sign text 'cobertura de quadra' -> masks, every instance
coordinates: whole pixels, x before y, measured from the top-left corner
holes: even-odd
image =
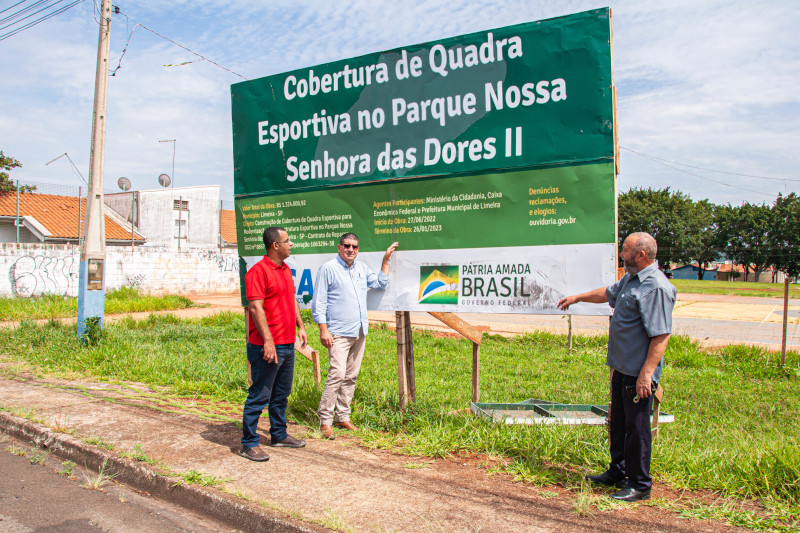
[[[316,269],[335,254],[340,234],[354,231],[360,238],[360,258],[377,271],[386,246],[399,240],[387,291],[370,295],[370,309],[556,313],[559,296],[614,281],[615,187],[610,11],[601,9],[563,17],[485,31],[353,58],[232,85],[236,212],[239,254],[251,265],[263,255],[262,231],[271,225],[284,226],[295,244],[289,263],[293,270],[298,301],[306,305],[312,297]]]

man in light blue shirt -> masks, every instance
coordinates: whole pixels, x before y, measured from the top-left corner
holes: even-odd
[[[313,318],[319,325],[321,344],[329,349],[329,371],[318,409],[320,420],[320,429],[324,438],[334,439],[332,424],[340,428],[353,431],[357,430],[350,420],[350,408],[364,352],[368,327],[367,304],[367,293],[369,289],[385,289],[389,281],[389,261],[399,243],[395,242],[385,251],[380,272],[376,274],[365,264],[356,260],[358,253],[358,237],[353,233],[346,233],[340,237],[337,257],[322,265],[317,274],[311,310]]]

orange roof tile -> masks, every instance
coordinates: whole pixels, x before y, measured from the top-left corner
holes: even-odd
[[[33,193],[19,193],[19,204],[20,216],[29,216],[34,218],[52,234],[51,238],[62,239],[79,239],[79,213],[78,198],[73,197]],[[106,240],[131,240],[130,230],[124,228],[105,215],[105,224]],[[16,216],[16,192],[0,192],[0,216]],[[85,215],[86,198],[80,198],[80,210],[81,220]],[[144,241],[143,237],[135,236],[136,241]]]
[[[237,243],[235,215],[234,210],[220,210],[220,232],[224,240],[228,243]]]

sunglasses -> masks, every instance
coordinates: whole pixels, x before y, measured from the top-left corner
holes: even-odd
[[[357,250],[359,247],[359,245],[357,244],[340,244],[346,249],[352,249]]]

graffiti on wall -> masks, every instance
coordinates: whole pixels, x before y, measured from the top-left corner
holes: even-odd
[[[111,249],[106,255],[105,287],[107,291],[122,287],[133,287],[145,292],[175,292],[186,293],[229,292],[238,289],[239,258],[233,254],[225,254],[214,251],[200,251],[188,254],[179,254],[148,250],[139,252],[132,257],[130,253]],[[0,248],[0,264],[8,273],[7,283],[0,276],[0,296],[28,297],[49,294],[74,297],[78,294],[80,262],[77,250],[30,249]]]
[[[239,261],[238,256],[226,255],[222,255],[218,254],[213,258],[221,272],[239,272]]]
[[[13,296],[25,297],[44,294],[55,294],[64,296],[76,294],[78,278],[79,262],[73,257],[50,257],[38,255],[21,257],[15,261],[9,269],[9,278]]]
[[[146,281],[147,275],[139,273],[141,274],[129,275],[125,275],[125,281],[124,286],[135,288],[139,288],[143,287],[143,286]]]
[[[222,254],[209,250],[198,250],[197,253],[198,258],[202,261],[213,261],[218,267],[220,272],[239,272],[239,267],[238,256],[229,254]]]

